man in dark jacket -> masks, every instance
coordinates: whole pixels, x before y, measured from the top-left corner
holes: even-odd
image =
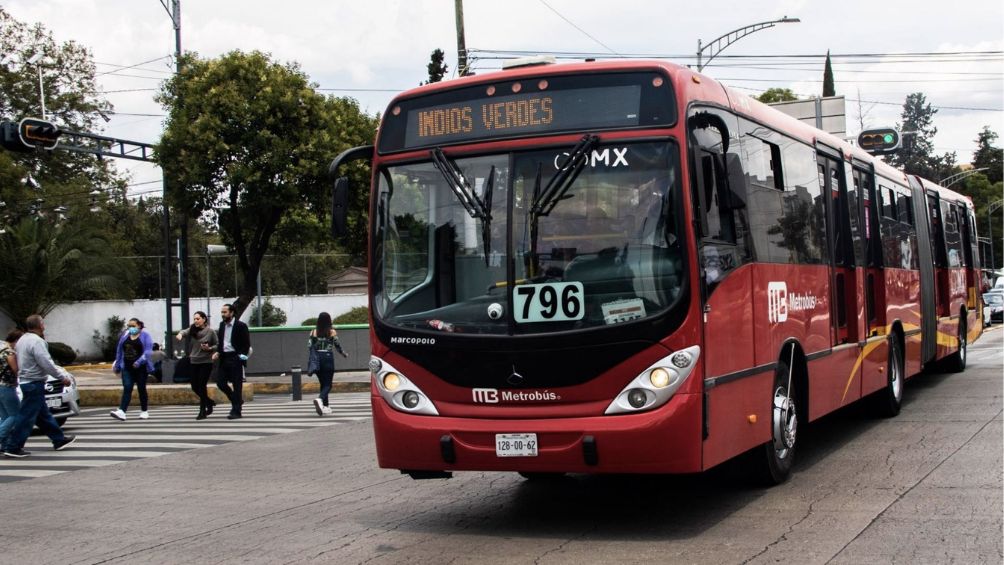
[[[218,350],[213,356],[213,360],[220,362],[217,380],[217,386],[227,397],[231,404],[231,409],[228,419],[237,419],[242,417],[242,385],[243,369],[248,357],[250,349],[250,335],[248,327],[245,323],[235,318],[235,308],[230,304],[224,304],[221,310],[222,321],[219,326],[218,335]]]

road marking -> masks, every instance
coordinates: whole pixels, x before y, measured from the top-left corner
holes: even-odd
[[[187,450],[205,448],[232,442],[252,441],[273,435],[297,432],[367,419],[371,418],[369,393],[342,393],[333,396],[330,403],[333,413],[322,418],[317,416],[312,400],[298,401],[276,401],[271,399],[258,403],[249,403],[244,406],[244,417],[238,421],[226,420],[227,405],[221,403],[212,417],[196,421],[197,408],[189,406],[152,407],[149,420],[139,420],[137,410],[128,411],[130,418],[124,422],[110,419],[107,409],[87,409],[79,416],[70,418],[65,426],[66,432],[77,436],[76,442],[65,451],[55,452],[48,438],[40,434],[30,437],[25,447],[33,455],[22,459],[0,457],[0,483],[55,475],[60,473],[102,467],[139,459],[167,455]]]

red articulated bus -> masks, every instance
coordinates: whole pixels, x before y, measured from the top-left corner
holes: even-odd
[[[379,465],[421,478],[448,477],[457,470],[517,471],[529,478],[565,473],[689,473],[703,471],[745,452],[762,480],[775,484],[788,478],[799,441],[799,426],[865,397],[881,415],[898,414],[905,380],[937,361],[955,372],[966,368],[966,346],[982,333],[974,209],[969,199],[926,180],[905,174],[830,134],[814,129],[689,69],[663,62],[630,61],[528,66],[424,86],[397,96],[384,113],[375,145],[346,150],[330,166],[336,174],[345,163],[363,159],[372,165],[369,247],[373,417]],[[344,225],[347,179],[335,181],[334,231]]]

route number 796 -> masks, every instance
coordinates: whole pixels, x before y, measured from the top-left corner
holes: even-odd
[[[565,282],[522,285],[514,289],[514,302],[515,318],[517,323],[525,323],[559,321],[569,321],[582,319],[584,315],[584,294],[583,285],[579,282]]]

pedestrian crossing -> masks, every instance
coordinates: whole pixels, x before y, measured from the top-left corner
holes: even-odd
[[[243,419],[231,421],[226,419],[228,405],[220,404],[212,416],[204,420],[194,420],[198,410],[195,406],[151,407],[149,420],[139,420],[139,411],[132,407],[125,422],[109,417],[109,409],[87,409],[79,416],[70,418],[64,426],[65,433],[76,435],[76,441],[64,451],[55,452],[48,438],[36,432],[26,443],[25,449],[32,454],[23,460],[0,456],[0,483],[54,475],[71,471],[104,466],[238,441],[250,441],[274,435],[307,430],[371,418],[370,393],[340,393],[331,395],[329,403],[334,413],[318,418],[311,397],[297,402],[289,401],[287,396],[272,399],[258,394],[254,401],[243,405]]]

